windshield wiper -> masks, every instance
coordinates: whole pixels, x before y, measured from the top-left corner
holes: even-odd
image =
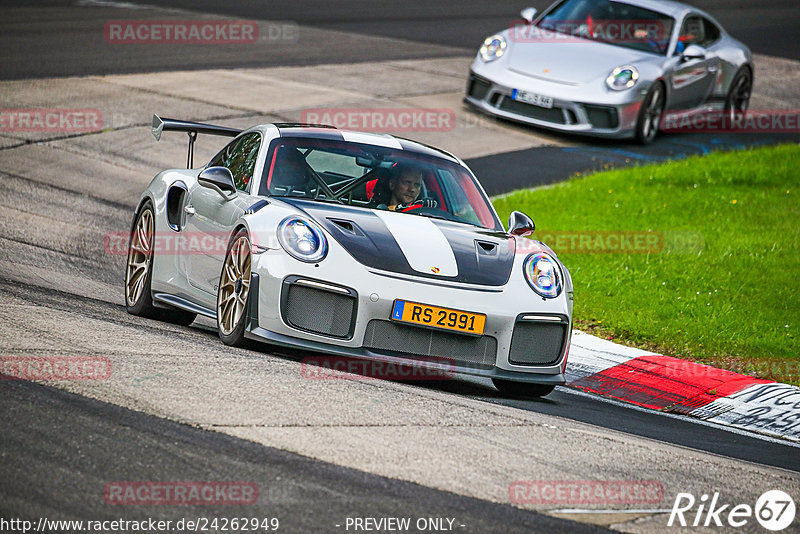
[[[440,215],[436,215],[427,213],[418,213],[415,215],[431,218],[453,222],[467,224],[478,227],[483,228],[483,226],[472,222],[452,214],[450,217],[445,217]]]
[[[417,213],[414,215],[431,218],[449,221],[453,222],[453,219],[439,215],[435,215],[427,213]],[[414,214],[413,212],[410,214]]]

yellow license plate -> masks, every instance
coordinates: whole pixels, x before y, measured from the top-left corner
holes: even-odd
[[[441,329],[455,331],[462,333],[476,335],[483,335],[486,319],[486,315],[400,300],[394,300],[391,318],[395,321]]]

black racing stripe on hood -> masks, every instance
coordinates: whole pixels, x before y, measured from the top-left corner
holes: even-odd
[[[505,234],[475,227],[471,228],[460,224],[436,220],[434,222],[440,229],[452,248],[458,266],[459,278],[464,278],[463,282],[491,286],[500,286],[506,284],[510,276],[513,266],[515,251],[515,243],[513,239]]]
[[[397,273],[470,284],[493,286],[500,286],[507,283],[513,266],[515,248],[513,239],[505,234],[438,220],[433,221],[442,231],[453,251],[457,263],[458,275],[451,277],[416,271],[409,264],[396,240],[384,222],[370,209],[291,198],[281,197],[280,199],[305,213],[324,228],[358,262],[368,267]],[[476,240],[495,247],[492,254],[480,254]],[[352,223],[354,231],[350,231],[338,223]]]

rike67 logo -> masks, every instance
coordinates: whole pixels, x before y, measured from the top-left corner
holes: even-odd
[[[771,531],[781,531],[792,525],[795,518],[796,508],[793,499],[786,493],[780,490],[769,490],[762,494],[757,500],[753,508],[748,504],[737,504],[721,503],[719,493],[715,492],[709,501],[709,494],[703,494],[698,501],[692,493],[678,493],[669,517],[667,526],[718,527],[727,526],[737,528],[746,526],[754,518],[764,528]]]

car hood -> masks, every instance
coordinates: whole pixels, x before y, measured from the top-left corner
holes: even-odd
[[[615,67],[653,58],[652,54],[637,51],[618,46],[592,41],[574,40],[564,43],[536,40],[511,44],[508,62],[509,70],[535,78],[568,85],[583,85],[598,79],[604,79]]]
[[[426,217],[296,199],[280,198],[303,212],[325,229],[355,260],[367,267],[395,273],[476,285],[501,286],[507,283],[513,266],[516,247],[514,238],[504,233]]]

